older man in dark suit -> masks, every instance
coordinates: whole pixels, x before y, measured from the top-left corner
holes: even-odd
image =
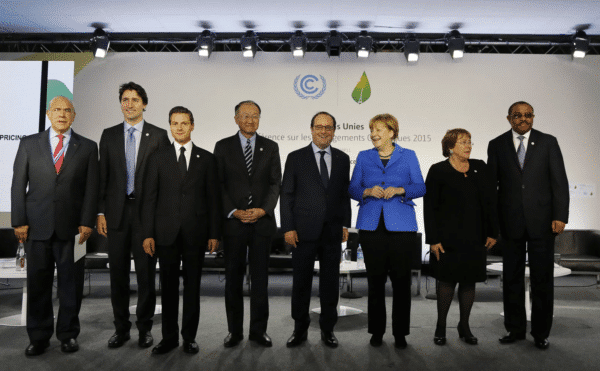
[[[199,347],[195,340],[200,316],[200,283],[202,267],[207,246],[211,253],[217,248],[221,233],[221,200],[215,160],[211,153],[194,145],[191,140],[191,133],[194,129],[194,120],[192,112],[184,107],[178,106],[171,109],[169,113],[170,128],[174,141],[173,145],[156,152],[150,159],[144,184],[145,191],[143,200],[142,215],[144,238],[143,246],[146,253],[153,257],[155,250],[160,262],[160,271],[162,286],[162,305],[163,313],[162,328],[163,340],[153,349],[152,354],[164,354],[178,346],[178,324],[180,263],[182,263],[183,284],[183,311],[181,332],[184,342],[182,351],[193,354],[198,353]]]
[[[80,349],[76,339],[80,331],[79,313],[83,289],[83,264],[74,261],[74,250],[75,236],[80,233],[79,244],[85,242],[91,234],[95,222],[98,188],[98,148],[96,143],[77,134],[71,128],[75,115],[75,110],[70,100],[60,95],[51,101],[47,113],[52,125],[48,130],[21,139],[15,160],[11,192],[11,217],[16,236],[19,241],[31,240],[26,246],[28,260],[27,273],[27,287],[29,295],[27,306],[27,331],[31,342],[24,353],[29,356],[41,355],[48,346],[53,330],[52,286],[55,264],[57,272],[57,292],[59,300],[59,310],[56,327],[56,336],[61,342],[61,351],[74,352]]]
[[[142,244],[141,208],[143,192],[143,182],[149,156],[159,149],[170,145],[166,131],[144,121],[143,114],[148,103],[148,97],[142,86],[132,82],[120,86],[119,95],[124,122],[104,130],[100,142],[100,189],[99,193],[97,227],[99,233],[108,238],[111,287],[111,297],[116,331],[108,342],[109,349],[122,346],[130,337],[129,304],[130,289],[129,282],[132,255],[134,260],[138,289],[138,296],[136,312],[139,337],[138,346],[145,348],[150,347],[153,343],[151,332],[156,300],[155,288],[156,258],[144,253]]]
[[[266,332],[269,313],[268,300],[268,266],[271,240],[276,230],[274,211],[278,200],[281,180],[281,166],[278,144],[257,134],[261,111],[258,105],[251,101],[243,101],[236,106],[234,119],[239,128],[239,132],[216,143],[214,153],[216,159],[223,202],[224,222],[224,245],[226,272],[225,298],[229,332],[224,341],[224,347],[232,347],[238,345],[243,338],[243,281],[247,254],[250,267],[251,282],[250,324],[249,339],[263,346],[272,347],[272,341]]]
[[[350,199],[348,193],[350,165],[349,156],[341,151],[330,146],[333,139],[336,127],[335,117],[326,112],[318,112],[311,120],[312,143],[308,146],[290,153],[286,161],[281,192],[281,222],[286,242],[295,247],[292,253],[293,275],[292,308],[292,317],[295,321],[294,331],[287,343],[288,347],[298,346],[307,339],[307,332],[310,322],[309,309],[315,258],[318,257],[320,262],[320,272],[319,289],[321,305],[320,323],[322,340],[328,347],[337,347],[338,341],[333,332],[337,319],[338,289],[341,248],[341,243],[347,241],[351,215]]]
[[[508,334],[498,340],[505,345],[525,338],[527,322],[525,307],[525,296],[524,275],[527,253],[529,262],[532,297],[531,332],[537,348],[546,350],[549,346],[548,337],[551,329],[553,314],[553,290],[554,236],[562,233],[568,220],[569,208],[569,193],[568,182],[560,148],[555,137],[533,129],[534,109],[529,103],[520,101],[513,104],[509,109],[507,118],[512,127],[511,130],[490,141],[488,148],[488,166],[492,181],[498,188],[498,207],[501,234],[506,243],[503,253],[504,298],[505,326]]]

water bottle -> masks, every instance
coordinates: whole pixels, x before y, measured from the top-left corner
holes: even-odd
[[[16,270],[19,271],[25,271],[27,262],[26,259],[26,255],[25,251],[24,244],[23,242],[20,242],[17,250],[16,259]]]
[[[365,268],[363,251],[360,244],[359,245],[357,251],[357,265],[359,269],[363,269]]]

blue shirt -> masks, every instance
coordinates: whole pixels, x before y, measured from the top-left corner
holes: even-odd
[[[313,151],[315,155],[316,162],[320,173],[321,169],[320,168],[321,151],[325,151],[326,153],[324,156],[325,164],[326,162],[329,177],[331,177],[332,158],[331,153],[331,147],[329,146],[327,147],[323,150],[318,147],[313,142],[311,143]]]
[[[134,130],[133,134],[135,139],[136,146],[135,150],[135,162],[137,165],[137,159],[139,151],[141,140],[143,128],[145,121],[146,120],[141,120],[140,122],[133,126]],[[125,150],[126,152],[127,140],[128,135],[129,137],[129,133],[128,131],[132,126],[126,122],[124,122],[124,138]]]

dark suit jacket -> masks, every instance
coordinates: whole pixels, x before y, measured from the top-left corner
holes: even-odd
[[[103,213],[106,217],[108,228],[116,229],[120,225],[125,201],[127,184],[124,132],[124,122],[103,131],[100,142],[100,188],[98,202],[98,212]],[[151,154],[156,150],[170,145],[166,130],[157,127],[145,121],[136,162],[135,179],[136,210],[138,211],[138,218],[141,211],[141,200],[143,196],[143,182],[148,160]]]
[[[224,218],[234,209],[244,210],[248,209],[249,192],[252,193],[253,204],[250,208],[263,208],[267,214],[256,222],[256,232],[264,236],[272,236],[276,231],[276,223],[274,215],[274,209],[278,201],[281,181],[281,165],[277,143],[257,134],[254,151],[252,176],[249,177],[238,133],[232,136],[221,140],[215,144],[214,154],[216,158],[223,203]],[[226,219],[224,226],[224,235],[239,235],[242,222],[235,218]]]
[[[348,192],[350,165],[349,156],[340,150],[331,147],[332,159],[330,177],[327,189],[324,187],[311,144],[308,146],[290,153],[287,158],[282,182],[280,210],[281,218],[281,226],[284,233],[293,230],[297,232],[300,241],[314,241],[320,237],[324,223],[330,223],[333,241],[342,240],[342,227],[351,225],[351,215],[350,198]]]
[[[183,177],[178,166],[175,147],[171,145],[154,153],[150,158],[144,183],[144,193],[142,209],[143,238],[154,238],[157,245],[167,246],[173,244],[180,231],[188,245],[197,246],[199,252],[205,247],[208,239],[220,239],[222,220],[221,199],[215,159],[211,153],[194,145],[192,149],[187,174]]]
[[[60,173],[56,175],[49,138],[50,128],[44,132],[28,136],[21,139],[14,164],[11,194],[11,219],[13,227],[29,225],[29,238],[33,240],[48,240],[55,232],[59,239],[70,240],[77,234],[79,225],[94,228],[97,209],[98,183],[98,148],[96,143],[71,131],[72,135],[69,142]]]
[[[555,137],[532,129],[530,135],[523,169],[520,168],[511,130],[490,141],[488,148],[488,168],[492,183],[498,186],[497,209],[499,213],[500,230],[502,235],[511,238],[521,238],[526,227],[530,238],[541,238],[552,234],[551,223],[554,219],[568,223],[569,203],[569,188],[563,160],[559,145]]]

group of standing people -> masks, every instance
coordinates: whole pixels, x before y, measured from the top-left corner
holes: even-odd
[[[441,143],[447,160],[432,166],[424,182],[415,152],[394,143],[399,131],[398,121],[390,114],[377,115],[368,123],[374,148],[359,153],[351,179],[349,155],[331,146],[337,125],[334,117],[325,111],[315,114],[310,123],[312,143],[288,155],[282,177],[278,143],[257,134],[261,112],[258,103],[243,100],[234,109],[238,133],[216,143],[213,154],[191,143],[194,120],[191,110],[179,105],[170,110],[168,120],[174,143],[169,143],[167,131],[145,121],[143,115],[149,99],[143,87],[131,82],[121,85],[119,95],[124,121],[103,131],[99,146],[70,129],[76,115],[72,102],[64,97],[53,98],[46,113],[52,125],[47,131],[22,138],[15,161],[12,188],[12,224],[18,239],[27,243],[29,293],[27,327],[30,343],[25,352],[29,356],[43,354],[55,329],[51,298],[54,265],[57,269],[59,308],[56,331],[63,352],[78,351],[79,318],[83,287],[83,263],[73,261],[74,244],[86,242],[94,227],[108,240],[111,288],[115,332],[108,341],[108,348],[118,348],[130,339],[129,282],[132,256],[138,285],[137,313],[138,345],[146,349],[155,343],[151,332],[156,301],[155,282],[157,256],[161,267],[163,320],[161,341],[153,349],[152,354],[164,354],[179,346],[179,331],[183,339],[183,352],[198,353],[196,338],[200,313],[200,281],[205,252],[213,252],[223,243],[226,273],[225,302],[229,333],[223,346],[234,347],[243,340],[243,282],[247,260],[251,276],[249,340],[265,347],[273,346],[267,331],[268,315],[268,268],[271,240],[277,229],[274,211],[280,196],[281,229],[286,242],[293,247],[292,316],[296,325],[286,345],[292,348],[306,342],[310,323],[309,309],[314,263],[320,261],[321,338],[326,347],[338,347],[334,329],[337,319],[339,263],[342,243],[347,241],[351,218],[350,198],[359,202],[357,227],[364,252],[368,283],[368,328],[373,346],[381,346],[386,327],[385,284],[389,275],[393,289],[392,330],[397,348],[406,348],[410,325],[411,293],[411,264],[417,229],[414,199],[425,196],[425,230],[432,254],[432,273],[438,280],[438,320],[433,342],[442,346],[446,341],[446,318],[457,283],[461,315],[457,332],[468,344],[478,343],[469,326],[469,315],[475,296],[475,283],[485,280],[485,251],[496,243],[499,228],[507,243],[504,250],[504,295],[506,336],[500,339],[503,344],[525,338],[524,280],[525,250],[529,252],[533,297],[532,332],[537,347],[547,349],[552,316],[553,235],[563,231],[568,215],[568,189],[562,156],[555,138],[532,129],[533,107],[520,101],[508,109],[512,130],[490,142],[487,166],[483,161],[470,159],[471,135],[464,129],[449,130]],[[178,325],[179,277],[183,275],[183,310],[181,330]]]

